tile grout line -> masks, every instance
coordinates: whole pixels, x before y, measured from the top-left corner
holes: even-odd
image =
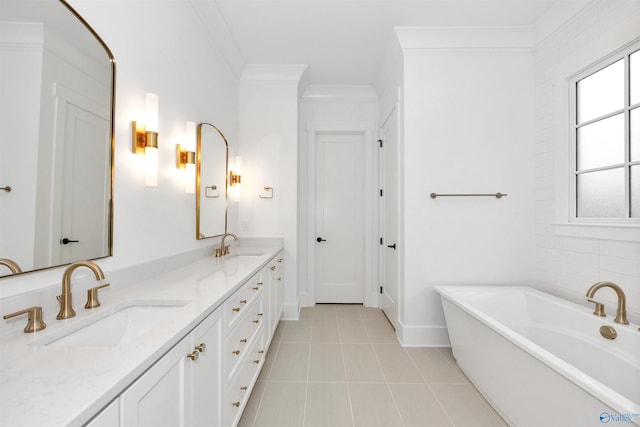
[[[448,364],[458,370],[462,373],[466,384],[470,387],[472,391],[482,402],[500,423],[505,424],[505,423],[501,416],[497,412],[489,403],[486,399],[467,375],[457,364],[458,363],[453,363],[447,355],[443,354],[442,350],[438,349],[439,353],[443,356]]]
[[[396,410],[401,422],[403,427],[406,427],[406,425],[403,417],[399,407],[389,384],[389,381],[380,361],[380,358],[377,353],[374,344],[371,340],[370,336],[370,345],[372,349],[377,361],[385,381],[386,388],[391,398],[392,403],[393,401],[393,405]],[[395,330],[394,333],[395,335]]]
[[[343,366],[343,370],[347,392],[347,396],[348,400],[350,413],[351,417],[352,426],[356,427],[355,426],[355,416],[353,408],[353,404],[349,384],[347,371],[342,338],[340,327],[338,327],[338,337],[339,345]],[[357,314],[360,316],[360,313]]]
[[[303,422],[302,426],[307,426],[307,411],[309,395],[309,377],[311,358],[311,344],[312,342],[314,317],[312,312],[311,324],[309,334],[307,365],[306,380],[304,381],[305,387],[305,396],[303,410]]]
[[[261,409],[262,405],[269,383],[271,371],[273,367],[273,363],[272,363],[266,376],[266,379],[263,390],[254,415],[252,422],[250,423],[251,427],[255,427],[255,424],[258,418],[259,413]],[[281,341],[273,342],[273,339],[270,345],[272,346],[276,344],[275,352],[273,355],[274,364],[279,351]],[[283,335],[288,324],[284,323],[282,333]],[[256,379],[252,392],[252,394],[258,381]],[[251,394],[247,402],[251,399]],[[245,403],[245,410],[247,405]]]
[[[423,379],[425,384],[428,389],[432,394],[436,400],[436,401],[449,421],[450,421],[451,425],[455,427],[455,423],[442,403],[434,389],[433,390],[432,384],[449,384],[447,383],[431,383],[427,381],[427,379],[418,367],[418,371]],[[413,356],[407,351],[410,358],[417,367],[417,363]],[[447,358],[443,355],[438,348],[438,353],[446,359],[446,363],[450,363]]]

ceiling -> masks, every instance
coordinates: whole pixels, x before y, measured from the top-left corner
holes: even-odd
[[[395,38],[393,26],[530,26],[552,6],[554,0],[215,0],[215,4],[209,3],[209,7],[216,7],[216,25],[225,25],[226,39],[233,44],[237,61],[247,64],[308,64],[310,84],[339,85],[373,85],[384,54]]]

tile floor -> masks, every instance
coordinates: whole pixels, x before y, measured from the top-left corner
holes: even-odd
[[[337,427],[358,426],[367,427],[454,426],[505,427],[505,423],[480,395],[456,365],[450,349],[422,348],[404,348],[398,343],[392,328],[380,310],[359,305],[317,305],[311,308],[303,308],[300,321],[281,321],[268,353],[266,362],[239,424],[240,427],[305,427],[316,426]]]

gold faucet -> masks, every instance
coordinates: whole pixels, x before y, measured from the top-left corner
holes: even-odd
[[[46,328],[46,324],[43,320],[42,307],[38,306],[35,306],[30,308],[22,310],[3,316],[3,319],[7,319],[24,314],[28,314],[28,321],[24,329],[24,333],[31,333],[36,332],[42,330]]]
[[[10,259],[4,258],[0,258],[0,265],[3,265],[10,269],[13,275],[14,274],[21,273],[22,271],[19,265],[15,262]]]
[[[229,236],[233,237],[236,242],[238,239],[237,235],[233,233],[227,233],[222,236],[220,248],[216,249],[215,256],[216,257],[221,257],[225,255],[229,254],[229,245],[225,246],[225,239],[228,235]]]
[[[56,318],[59,319],[67,319],[75,316],[76,314],[72,307],[71,278],[73,272],[79,267],[87,267],[93,272],[97,281],[104,279],[104,273],[98,265],[90,261],[80,261],[72,264],[64,271],[62,281],[62,294],[56,297],[60,304],[60,310]]]
[[[622,289],[614,283],[604,281],[596,283],[590,287],[586,294],[588,301],[596,304],[596,309],[593,313],[600,316],[604,316],[604,304],[592,300],[592,299],[598,290],[604,287],[608,287],[612,289],[616,292],[618,299],[618,303],[616,315],[614,322],[626,325],[629,324],[626,313],[626,298]]]

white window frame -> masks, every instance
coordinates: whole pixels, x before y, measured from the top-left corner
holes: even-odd
[[[640,226],[640,218],[630,218],[630,190],[631,180],[630,173],[632,165],[640,165],[640,161],[630,162],[630,111],[640,106],[640,104],[630,105],[629,70],[629,56],[640,49],[640,41],[636,41],[618,50],[610,55],[578,73],[568,78],[569,94],[569,139],[570,143],[569,160],[569,224],[590,226],[607,225],[618,227]],[[624,90],[626,99],[623,108],[599,117],[597,120],[623,113],[625,126],[625,156],[624,163],[601,168],[601,169],[624,168],[625,188],[625,198],[626,218],[589,218],[577,216],[577,153],[576,137],[578,125],[577,120],[577,97],[576,88],[579,81],[613,64],[624,58]]]

